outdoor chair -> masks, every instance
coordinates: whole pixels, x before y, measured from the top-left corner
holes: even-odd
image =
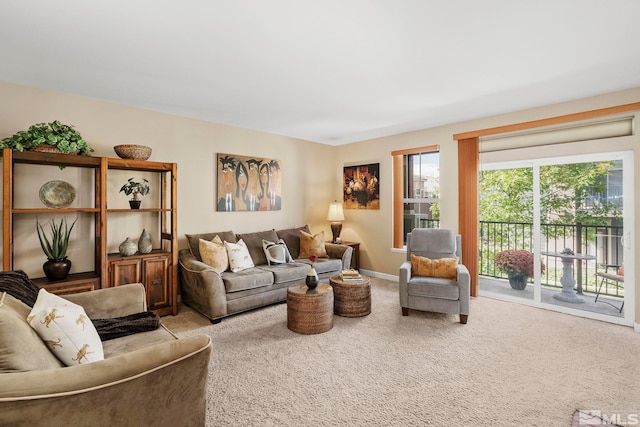
[[[597,271],[596,274],[597,277],[601,278],[600,283],[597,290],[596,295],[594,302],[598,302],[598,299],[600,295],[603,284],[607,283],[607,286],[613,285],[618,289],[624,288],[624,274],[623,267],[617,265],[606,264],[602,265],[603,271]],[[621,314],[624,306],[624,300],[619,308],[615,305],[607,301],[600,300],[600,302],[608,304],[617,309]],[[614,269],[615,273],[609,272],[612,269]]]
[[[459,315],[460,323],[466,324],[468,319],[470,300],[470,276],[468,270],[461,262],[461,236],[445,229],[432,229],[416,228],[407,234],[407,260],[400,266],[399,277],[399,296],[403,316],[407,316],[410,309],[424,311]]]

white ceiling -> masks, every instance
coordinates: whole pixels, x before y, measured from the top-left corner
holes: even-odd
[[[133,0],[0,0],[0,80],[6,81],[334,145],[384,136],[640,86],[640,1],[636,0]]]

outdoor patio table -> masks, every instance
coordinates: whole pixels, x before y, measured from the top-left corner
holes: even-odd
[[[552,256],[561,258],[563,266],[563,273],[561,279],[562,291],[553,295],[553,298],[562,301],[572,303],[584,303],[583,299],[577,296],[574,290],[575,283],[574,274],[574,260],[594,260],[598,258],[594,255],[572,254],[567,254],[555,252],[541,252],[542,255]]]

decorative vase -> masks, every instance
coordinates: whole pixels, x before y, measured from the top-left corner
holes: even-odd
[[[66,258],[62,260],[47,260],[43,265],[43,270],[47,278],[51,281],[62,280],[66,278],[69,273],[72,264],[70,260]]]
[[[140,236],[138,242],[138,251],[142,254],[146,254],[151,252],[152,250],[152,244],[151,239],[146,229],[143,229],[143,231]]]
[[[125,241],[120,244],[119,249],[120,254],[124,256],[129,256],[133,255],[137,252],[138,248],[138,245],[127,237]]]
[[[319,281],[318,276],[314,268],[312,268],[314,267],[310,268],[306,277],[305,283],[307,287],[311,290],[315,289],[317,286]]]
[[[129,200],[130,208],[133,209],[139,209],[141,204],[141,200]]]
[[[525,275],[509,275],[509,283],[512,289],[519,290],[523,290],[526,288],[527,282],[527,276]]]

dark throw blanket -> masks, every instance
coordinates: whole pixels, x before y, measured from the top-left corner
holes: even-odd
[[[159,328],[160,324],[160,318],[154,313],[150,311],[146,311],[126,316],[107,319],[91,319],[102,341],[108,340],[132,334],[154,330]],[[0,272],[0,292],[6,292],[30,307],[34,306],[40,288],[32,282],[26,274],[20,270]]]

